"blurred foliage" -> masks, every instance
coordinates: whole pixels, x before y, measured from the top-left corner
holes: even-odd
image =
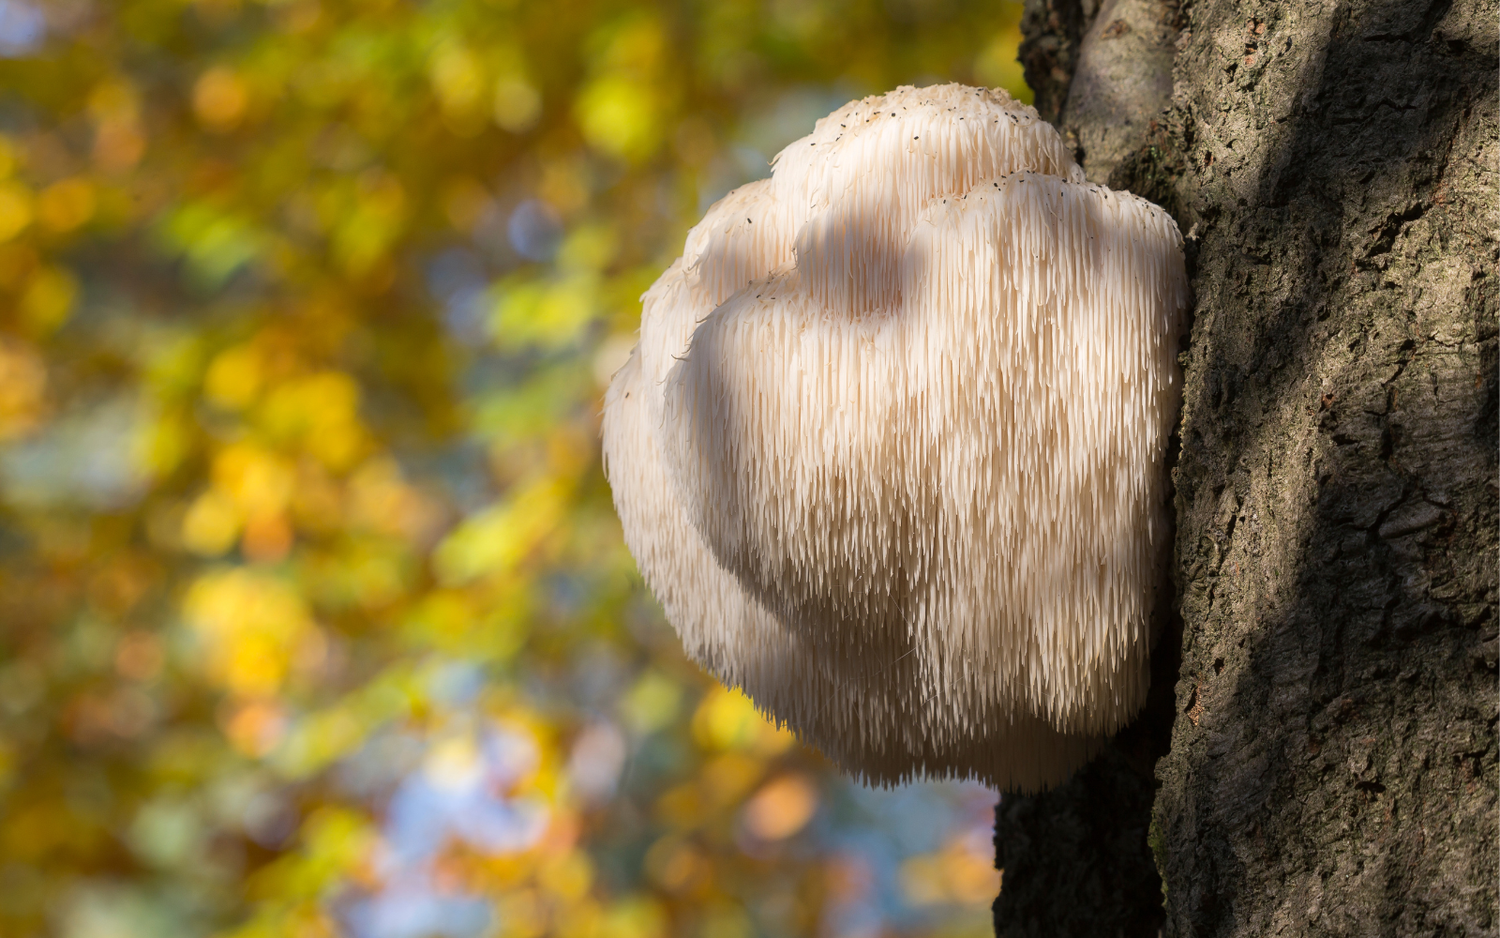
[[[923,0],[690,0],[626,3],[607,0],[0,0],[0,935],[112,938],[191,936],[677,936],[985,934],[994,890],[987,792],[948,784],[875,792],[855,788],[685,661],[623,547],[598,462],[597,427],[602,388],[633,342],[642,291],[680,250],[685,229],[728,189],[764,174],[774,152],[844,100],[904,83],[955,80],[1023,88],[1015,58],[1019,4]]]

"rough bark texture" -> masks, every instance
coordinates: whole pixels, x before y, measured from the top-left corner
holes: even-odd
[[[994,907],[997,935],[1007,938],[1155,936],[1163,921],[1161,881],[1147,840],[1155,788],[1152,769],[1167,750],[1176,709],[1174,690],[1178,673],[1182,629],[1169,604],[1162,612],[1162,630],[1152,660],[1152,686],[1143,715],[1108,743],[1102,753],[1061,787],[1038,796],[1005,796],[997,807],[997,866],[1004,871],[1003,886]]]
[[[1186,625],[1177,721],[1156,807],[1170,934],[1482,935],[1496,931],[1496,541],[1496,6],[1484,0],[1359,0],[1326,6],[1221,0],[1192,11],[1191,34],[1180,46],[1170,144],[1188,171],[1177,184],[1179,201],[1199,239],[1195,283],[1199,304],[1187,370],[1181,460],[1176,472],[1180,598]]]
[[[1153,122],[1169,105],[1173,88],[1172,68],[1179,29],[1179,8],[1176,0],[1106,0],[1085,32],[1079,46],[1077,66],[1071,82],[1059,126],[1092,181],[1107,182],[1116,168],[1144,142]]]
[[[1178,530],[1173,568],[1183,629],[1169,752],[1158,762],[1150,840],[1165,893],[1164,935],[1497,935],[1497,557],[1497,477],[1496,6],[1493,0],[1345,0],[1324,5],[1268,0],[1196,0],[1180,12],[1171,104],[1108,174],[1109,183],[1159,201],[1188,233],[1196,300],[1175,479]],[[1104,759],[1054,794],[1001,801],[996,846],[1007,873],[996,911],[997,934],[1155,935],[1136,908],[1054,909],[1027,881],[1063,879],[1103,857],[1128,862],[1130,854],[1099,834],[1070,839],[1059,831],[1088,829],[1087,801],[1075,792],[1141,790],[1129,760]],[[1088,23],[1053,44],[1077,51]],[[1127,796],[1120,829],[1142,826]]]
[[[1098,13],[1099,0],[1026,0],[1021,26],[1023,38],[1018,55],[1027,83],[1034,91],[1034,105],[1042,118],[1059,127],[1083,38]]]

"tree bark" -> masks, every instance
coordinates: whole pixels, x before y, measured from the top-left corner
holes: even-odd
[[[1180,645],[1169,632],[1158,647],[1154,704],[1117,745],[1058,791],[1037,798],[1004,798],[997,813],[997,858],[1007,873],[996,906],[996,934],[1229,936],[1229,935],[1496,935],[1497,787],[1497,274],[1495,0],[1345,0],[1325,5],[1263,0],[1192,1],[1174,14],[1171,98],[1133,139],[1104,148],[1109,108],[1086,109],[1059,87],[1059,66],[1041,74],[1023,54],[1050,46],[1069,50],[1079,74],[1108,46],[1107,11],[1091,21],[1080,2],[1030,0],[1022,52],[1029,79],[1050,82],[1038,99],[1078,145],[1091,178],[1130,189],[1168,208],[1185,232],[1197,306],[1185,367],[1172,573],[1180,613]],[[1142,827],[1162,878],[1148,877]],[[1097,812],[1106,792],[1115,823]]]

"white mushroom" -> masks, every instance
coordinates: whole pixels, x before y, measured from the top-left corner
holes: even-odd
[[[1012,791],[1056,785],[1144,703],[1153,594],[1168,529],[1164,452],[1178,403],[1177,339],[1188,297],[1178,230],[1166,212],[1137,197],[1086,184],[1055,131],[1005,93],[953,85],[897,91],[847,104],[777,156],[772,177],[731,192],[689,234],[683,255],[645,295],[640,344],[609,387],[603,424],[606,468],[629,547],[691,656],[859,778],[889,784],[919,775],[972,777]]]

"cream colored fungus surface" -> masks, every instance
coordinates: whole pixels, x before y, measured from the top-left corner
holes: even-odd
[[[1179,234],[1169,215],[1147,201],[1086,183],[1055,130],[1003,92],[952,85],[902,89],[847,104],[777,156],[772,176],[729,193],[688,235],[683,254],[645,295],[639,346],[608,388],[603,426],[606,469],[631,553],[691,656],[855,776],[883,785],[923,775],[969,777],[1013,791],[1056,785],[1145,702],[1153,592],[1168,533],[1164,453],[1181,392],[1175,352],[1188,297]]]

